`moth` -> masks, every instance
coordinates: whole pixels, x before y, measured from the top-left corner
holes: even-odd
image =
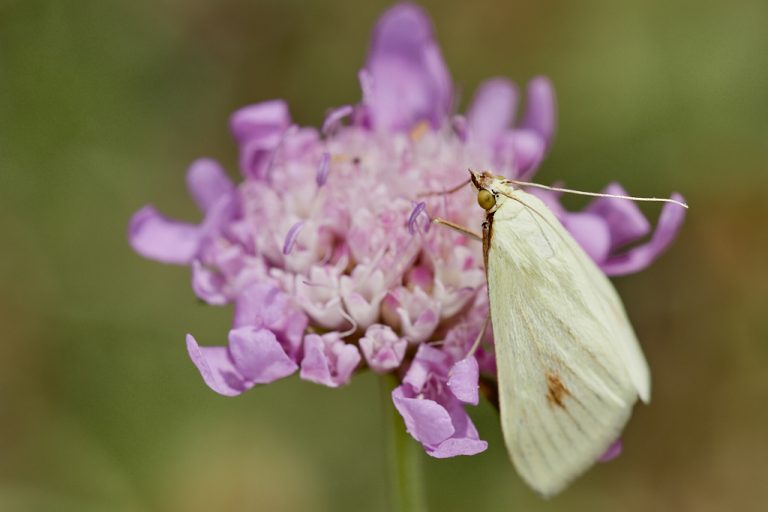
[[[649,368],[619,296],[611,283],[540,199],[515,186],[521,183],[484,172],[470,172],[470,180],[477,193],[477,202],[485,210],[482,238],[496,359],[501,426],[507,450],[518,473],[536,492],[548,497],[559,492],[594,463],[620,435],[638,398],[647,404],[650,399],[651,385]],[[441,219],[434,220],[463,231],[467,230]],[[654,198],[630,198],[644,200],[658,200]]]

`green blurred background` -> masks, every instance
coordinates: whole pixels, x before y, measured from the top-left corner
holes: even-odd
[[[0,511],[387,511],[386,440],[377,379],[363,374],[344,390],[331,390],[291,378],[228,400],[207,389],[184,352],[184,333],[193,331],[204,344],[223,343],[232,312],[199,305],[190,290],[188,269],[145,261],[130,251],[124,235],[130,214],[149,201],[174,217],[198,218],[184,188],[185,166],[200,155],[221,159],[236,176],[236,149],[227,132],[227,116],[239,106],[276,97],[286,98],[297,121],[318,126],[327,108],[359,100],[356,73],[363,63],[371,27],[389,2],[344,0],[202,1],[0,0]],[[586,510],[766,510],[768,495],[768,314],[768,3],[761,1],[714,2],[687,0],[580,1],[424,1],[433,16],[445,57],[465,102],[483,78],[502,74],[524,82],[537,73],[551,76],[558,95],[560,119],[556,143],[538,178],[545,183],[562,178],[577,189],[596,190],[615,178],[638,196],[683,192],[692,206],[678,243],[648,271],[616,280],[649,358],[654,377],[654,398],[650,407],[638,407],[626,433],[624,455],[611,464],[598,466],[558,498],[544,502],[525,488],[507,461],[494,410],[485,403],[471,412],[490,449],[477,457],[424,461],[431,510]],[[643,209],[655,219],[658,206]]]

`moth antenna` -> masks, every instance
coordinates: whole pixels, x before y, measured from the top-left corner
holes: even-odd
[[[468,179],[449,189],[441,191],[435,191],[425,192],[417,194],[417,198],[433,196],[439,195],[443,196],[451,194],[456,192],[460,190],[470,183],[471,179]]]
[[[525,186],[559,192],[596,197],[602,197],[622,199],[626,199],[636,201],[673,203],[688,209],[689,207],[687,203],[668,198],[642,197],[622,195],[590,192],[581,191],[557,187],[553,187],[536,183],[520,181],[511,179],[506,179],[507,182],[520,186]]]

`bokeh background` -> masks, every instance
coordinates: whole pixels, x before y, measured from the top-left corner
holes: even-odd
[[[0,511],[384,511],[388,509],[384,418],[377,378],[362,374],[347,389],[331,390],[291,378],[228,400],[207,389],[184,352],[184,334],[191,331],[207,343],[224,342],[231,311],[199,305],[190,290],[188,270],[143,260],[130,250],[124,237],[129,216],[144,203],[155,203],[172,217],[198,218],[184,187],[185,166],[200,155],[216,157],[236,175],[236,149],[227,131],[227,115],[242,105],[278,97],[288,99],[295,120],[318,126],[327,108],[359,100],[356,73],[363,63],[371,28],[388,1],[216,0],[110,1],[0,0],[0,461]],[[616,280],[654,370],[654,398],[650,407],[638,407],[625,435],[625,453],[615,462],[597,467],[558,498],[544,502],[524,487],[506,458],[494,409],[484,403],[471,413],[491,448],[477,457],[424,461],[431,510],[674,511],[767,510],[768,488],[768,4],[764,0],[712,1],[702,0],[562,1],[426,0],[445,56],[465,103],[482,78],[503,74],[523,83],[538,73],[552,77],[558,95],[560,118],[556,145],[537,178],[545,183],[558,179],[583,190],[597,190],[614,178],[638,196],[683,191],[692,207],[678,243],[648,271]],[[642,206],[655,219],[659,206]]]

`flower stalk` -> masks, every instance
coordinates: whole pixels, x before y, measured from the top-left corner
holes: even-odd
[[[392,512],[426,512],[427,508],[421,460],[423,453],[418,444],[406,431],[402,418],[392,406],[392,391],[400,384],[396,376],[390,373],[380,376],[381,401],[388,437],[387,441],[391,508]]]

